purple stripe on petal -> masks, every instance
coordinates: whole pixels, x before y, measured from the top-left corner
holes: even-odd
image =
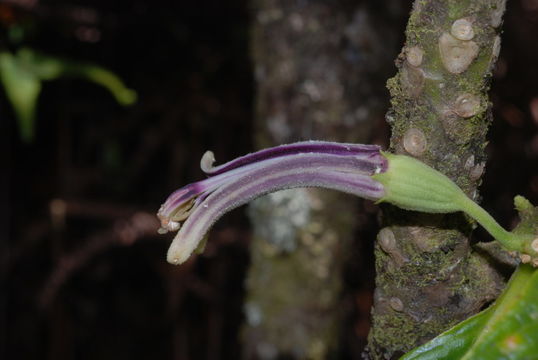
[[[373,200],[381,199],[384,195],[384,187],[370,177],[375,174],[386,171],[388,164],[387,160],[381,153],[380,147],[372,145],[343,144],[319,141],[308,141],[270,148],[247,155],[213,168],[214,156],[208,151],[201,160],[201,168],[212,177],[183,187],[170,195],[157,214],[161,221],[163,232],[180,229],[180,221],[186,220],[174,240],[168,252],[168,261],[178,264],[186,260],[197,246],[202,237],[216,220],[228,211],[246,203],[256,197],[282,189],[302,187],[320,187],[342,191]]]
[[[307,141],[278,146],[266,149],[243,156],[216,167],[209,168],[207,159],[203,162],[206,166],[202,166],[203,170],[209,175],[216,175],[236,168],[267,159],[302,153],[310,153],[329,154],[345,156],[358,156],[362,157],[379,156],[380,152],[380,147],[376,145],[366,145],[339,143],[320,141]]]
[[[203,181],[195,182],[177,190],[169,196],[165,202],[161,207],[158,214],[169,216],[178,206],[191,200],[197,196],[204,191]]]
[[[381,155],[379,149],[375,152],[367,152],[360,155],[354,154],[341,155],[342,152],[328,153],[304,153],[286,154],[256,162],[250,163],[238,168],[234,168],[201,181],[186,186],[174,192],[166,201],[161,208],[159,212],[162,216],[170,216],[178,207],[194,198],[210,192],[229,181],[234,181],[243,174],[257,168],[262,168],[275,161],[282,161],[290,159],[300,159],[303,161],[313,161],[317,164],[323,165],[338,164],[342,167],[341,171],[349,171],[362,173],[372,175],[386,169],[386,159]],[[310,144],[314,142],[307,142]]]
[[[164,216],[170,216],[174,211],[178,207],[194,198],[197,198],[207,193],[210,193],[226,182],[232,180],[241,175],[244,172],[249,170],[245,166],[244,168],[240,168],[199,181],[185,186],[172,193],[161,207],[158,213]]]
[[[265,160],[257,164],[264,166],[251,166],[249,171],[245,172],[234,181],[227,182],[216,190],[197,206],[177,234],[168,252],[168,261],[175,264],[179,264],[187,259],[214,222],[227,212],[250,201],[259,196],[275,191],[289,188],[306,187],[320,187],[337,190],[357,195],[372,200],[377,200],[384,196],[383,186],[371,178],[372,170],[375,166],[368,166],[370,171],[364,172],[360,170],[364,165],[364,160],[354,157],[333,155],[306,153]]]

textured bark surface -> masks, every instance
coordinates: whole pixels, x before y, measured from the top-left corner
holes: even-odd
[[[490,105],[487,94],[492,70],[500,48],[500,25],[506,2],[501,0],[457,1],[453,0],[417,0],[414,4],[406,32],[406,44],[397,60],[398,74],[388,82],[392,106],[386,118],[392,127],[391,150],[416,157],[449,176],[473,199],[478,200],[477,190],[485,164],[486,131],[491,121]],[[473,224],[461,214],[433,215],[408,212],[388,206],[383,208],[383,227],[378,235],[376,247],[376,290],[374,300],[373,323],[369,338],[369,356],[375,359],[397,358],[404,352],[426,341],[447,328],[477,312],[487,303],[496,297],[503,284],[503,279],[486,258],[472,251],[470,235]]]
[[[362,4],[344,1],[312,2],[294,2],[286,0],[259,0],[254,3],[253,54],[257,86],[257,120],[256,143],[259,148],[301,140],[322,139],[349,142],[371,141],[371,130],[382,121],[386,107],[383,84],[393,68],[386,55],[397,53],[397,36],[389,32],[391,14],[400,12],[397,2],[388,1],[379,10],[386,22],[376,17],[375,13]],[[338,340],[341,292],[341,270],[353,238],[357,199],[340,193],[311,189],[300,189],[276,193],[255,201],[248,210],[255,230],[251,249],[252,261],[247,281],[246,322],[244,333],[246,359],[272,359],[281,357],[303,359],[325,359]]]

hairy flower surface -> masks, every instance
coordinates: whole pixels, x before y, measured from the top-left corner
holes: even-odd
[[[307,141],[266,149],[241,157],[219,166],[213,168],[214,156],[210,151],[203,155],[200,168],[210,177],[188,185],[174,192],[161,207],[158,213],[161,224],[161,232],[174,231],[179,230],[168,252],[167,260],[174,264],[182,263],[191,255],[211,226],[225,213],[262,195],[279,190],[300,187],[319,187],[338,190],[372,200],[380,200],[384,195],[383,185],[371,176],[385,171],[387,167],[387,160],[381,153],[380,147],[373,145],[344,144],[318,141]]]
[[[180,264],[187,260],[198,246],[212,225],[224,214],[262,195],[284,189],[303,187],[319,187],[341,191],[379,202],[387,202],[404,209],[432,213],[466,212],[479,223],[509,250],[517,251],[524,255],[526,260],[538,263],[538,239],[535,234],[517,234],[504,230],[484,209],[467,197],[452,180],[425,164],[411,157],[382,152],[379,146],[371,145],[348,144],[319,141],[306,141],[270,148],[243,156],[219,166],[213,167],[215,159],[212,152],[206,152],[201,160],[201,168],[208,175],[207,179],[190,184],[172,193],[159,210],[157,215],[162,223],[159,232],[178,231],[168,251],[167,260],[173,264]]]

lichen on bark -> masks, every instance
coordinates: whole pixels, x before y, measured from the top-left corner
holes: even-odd
[[[391,107],[386,117],[392,128],[391,151],[413,156],[451,177],[472,199],[479,200],[477,189],[485,164],[486,133],[491,120],[490,105],[487,94],[492,71],[500,48],[499,28],[505,5],[503,0],[458,1],[454,0],[415,0],[406,31],[406,43],[396,61],[398,73],[387,82],[391,97]],[[496,297],[505,280],[482,254],[472,251],[470,235],[474,224],[462,214],[436,215],[413,213],[386,206],[383,209],[383,230],[379,233],[376,248],[376,290],[374,298],[373,319],[368,348],[370,359],[392,359],[430,339],[447,328],[477,312],[487,303]]]

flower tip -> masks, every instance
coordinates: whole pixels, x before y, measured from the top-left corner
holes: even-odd
[[[163,214],[162,207],[161,208],[157,214],[158,219],[160,220],[161,226],[158,230],[159,235],[160,234],[165,234],[170,231],[175,231],[179,230],[180,226],[180,222],[171,220],[169,216]]]
[[[167,254],[167,260],[170,264],[175,265],[179,265],[183,263],[188,260],[192,253],[194,249],[187,246],[182,242],[178,241],[179,232],[170,247]]]
[[[208,173],[210,173],[213,169],[213,164],[214,164],[216,160],[213,152],[211,151],[206,151],[202,157],[200,162],[200,166],[203,172],[207,174]]]

